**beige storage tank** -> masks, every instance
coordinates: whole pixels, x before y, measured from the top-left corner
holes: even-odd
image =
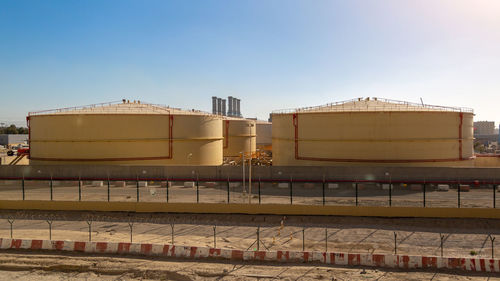
[[[161,106],[136,102],[124,102],[95,105],[85,107],[64,109],[33,113],[29,114],[28,118],[30,134],[30,164],[86,164],[133,165],[221,165],[223,160],[222,153],[223,138],[221,117],[198,111],[188,111]]]
[[[270,122],[257,120],[256,123],[256,143],[257,149],[264,150],[271,150],[272,140],[272,123]]]
[[[338,165],[420,166],[473,166],[473,110],[465,108],[456,108],[416,104],[383,99],[372,98],[359,99],[329,104],[322,106],[292,110],[277,111],[272,114],[272,140],[273,166],[290,166],[313,165],[321,166]]]
[[[224,146],[223,153],[224,157],[231,157],[229,158],[241,157],[241,153],[244,152],[246,157],[248,157],[255,154],[256,150],[256,124],[255,120],[252,120],[240,118],[235,118],[225,117],[223,124]]]

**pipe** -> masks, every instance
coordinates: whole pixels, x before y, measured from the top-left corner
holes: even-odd
[[[459,128],[459,132],[458,136],[459,140],[459,159],[462,160],[463,160],[463,150],[462,143],[463,125],[463,114],[464,113],[460,112],[459,117],[460,117]]]

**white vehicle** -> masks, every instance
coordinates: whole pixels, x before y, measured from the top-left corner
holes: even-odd
[[[449,191],[449,185],[445,184],[438,184],[437,189],[439,191]]]

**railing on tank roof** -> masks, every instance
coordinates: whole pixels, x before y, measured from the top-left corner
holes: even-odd
[[[424,104],[380,98],[373,98],[369,99],[359,98],[354,99],[330,103],[318,106],[276,110],[271,113],[276,114],[298,113],[315,112],[349,112],[358,111],[358,112],[369,111],[421,111],[425,109],[429,110],[457,112],[473,113],[473,109],[464,107],[455,107],[443,106]],[[384,104],[375,105],[371,104],[370,106],[362,104],[356,108],[356,104],[344,107],[345,105],[357,102],[363,102],[365,101],[377,101],[384,102]]]
[[[139,101],[131,103],[129,102],[125,102],[121,101],[116,101],[80,106],[68,107],[56,109],[52,109],[33,112],[29,112],[27,116],[50,114],[69,112],[74,113],[115,113],[148,112],[169,113],[169,114],[177,112],[188,113],[194,113],[204,115],[213,115],[209,113],[204,111],[192,109],[188,109],[176,108],[165,105],[148,103]],[[129,107],[126,105],[135,106],[134,108]]]

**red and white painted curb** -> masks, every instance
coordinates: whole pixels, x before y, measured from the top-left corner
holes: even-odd
[[[362,266],[409,269],[445,269],[481,272],[500,272],[500,259],[476,258],[462,258],[384,254],[363,254],[324,252],[290,251],[249,251],[203,247],[199,247],[153,244],[130,243],[62,241],[11,239],[0,238],[0,249],[57,250],[90,253],[121,254],[156,256],[197,259],[222,259],[238,261],[259,261],[315,263],[348,266]]]

